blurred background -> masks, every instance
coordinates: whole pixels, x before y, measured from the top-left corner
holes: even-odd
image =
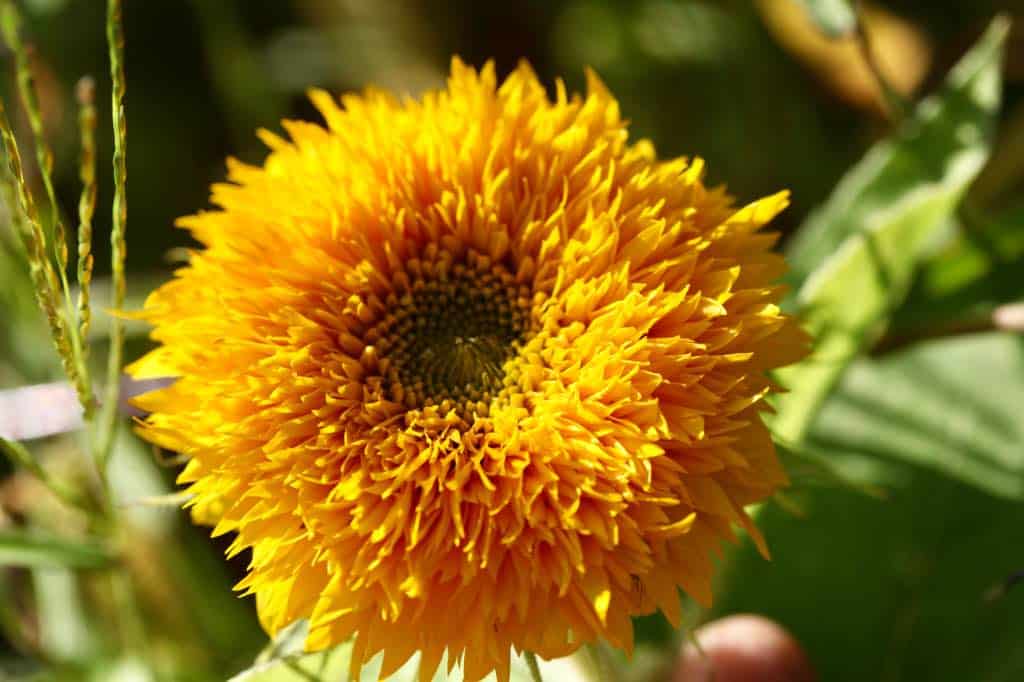
[[[898,95],[910,102],[932,92],[1000,10],[1017,16],[1002,70],[1006,84],[992,154],[942,241],[938,241],[871,354],[853,367],[812,428],[812,449],[832,459],[853,484],[801,486],[760,512],[775,560],[763,563],[746,541],[728,556],[714,614],[752,610],[780,620],[804,642],[823,680],[1024,680],[1024,587],[987,600],[1024,561],[1024,361],[1019,336],[989,333],[991,310],[1024,296],[1024,6],[995,0],[894,0],[863,5],[863,25],[878,69]],[[138,307],[147,292],[168,276],[190,239],[172,221],[206,206],[209,184],[223,178],[225,156],[258,163],[266,153],[254,134],[260,126],[280,131],[280,118],[317,118],[304,93],[311,85],[342,93],[372,84],[410,95],[443,85],[452,54],[476,65],[493,58],[502,76],[526,58],[549,86],[561,75],[573,90],[583,89],[585,65],[594,67],[619,99],[633,137],[651,137],[661,156],[702,156],[712,185],[725,182],[741,203],[789,187],[794,203],[776,224],[786,234],[796,230],[873,144],[895,133],[897,119],[854,36],[830,37],[797,0],[577,0],[490,2],[467,0],[127,0],[125,11],[128,125],[129,307]],[[227,563],[221,557],[227,543],[189,525],[185,513],[137,501],[171,493],[176,469],[170,453],[153,453],[125,433],[116,477],[136,534],[141,622],[168,679],[222,680],[246,666],[265,643],[250,599],[237,599],[229,588],[244,572],[245,555]],[[126,634],[106,632],[103,589],[69,569],[0,569],[0,679],[56,666],[69,679],[151,679],[119,646]],[[47,132],[55,148],[57,189],[67,215],[76,216],[78,195],[75,83],[87,73],[98,77],[100,191],[96,235],[110,231],[110,137],[104,6],[99,0],[23,0]],[[61,379],[20,260],[0,252],[0,390]],[[32,518],[49,527],[75,528],[76,519],[47,499],[32,479],[0,463],[0,527]],[[32,444],[58,470],[80,476],[71,440],[54,436]],[[637,623],[641,639],[653,645],[677,641],[656,616]],[[12,59],[5,59],[0,88],[19,132],[27,127],[14,105]],[[109,269],[109,246],[96,238],[98,289]],[[133,327],[127,358],[136,358],[146,347],[145,328]],[[884,501],[865,493],[862,486],[884,487]],[[11,241],[4,223],[0,241]]]

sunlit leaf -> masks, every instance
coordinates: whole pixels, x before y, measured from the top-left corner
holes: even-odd
[[[796,489],[812,487],[840,488],[857,491],[865,495],[881,499],[885,499],[886,493],[884,489],[873,484],[869,478],[848,475],[844,470],[836,466],[834,459],[827,456],[822,456],[811,450],[796,450],[777,444],[776,448],[779,458],[789,477],[791,486]]]
[[[942,92],[923,101],[894,138],[878,144],[843,178],[828,201],[810,217],[795,239],[790,252],[794,283],[798,286],[796,301],[816,342],[813,354],[805,362],[778,373],[791,392],[780,398],[774,428],[786,441],[799,442],[817,407],[848,364],[875,336],[906,292],[923,249],[948,222],[964,192],[987,159],[1001,90],[1000,67],[1009,22],[999,18],[971,51],[953,69]]]
[[[799,487],[795,490],[802,516],[796,519],[779,507],[766,505],[757,519],[772,546],[773,562],[765,565],[753,547],[744,546],[729,564],[717,615],[739,610],[754,611],[776,619],[792,630],[808,650],[821,678],[838,682],[881,679],[925,679],[935,682],[967,680],[1010,681],[1024,679],[1024,622],[1016,616],[1024,610],[1024,590],[1005,588],[1024,566],[1024,546],[1020,542],[1020,500],[1024,499],[1024,430],[1020,409],[1024,402],[1024,337],[993,332],[928,342],[878,358],[855,361],[823,406],[808,434],[805,446],[821,453],[833,467],[866,483],[886,483],[886,501],[872,499],[843,487]],[[882,464],[882,468],[861,467],[866,463]]]
[[[823,407],[807,436],[807,445],[827,455],[832,462],[846,456],[868,455],[892,462],[911,462],[1007,498],[1024,500],[1024,420],[1021,411],[1024,401],[1024,339],[1009,333],[989,333],[921,344],[878,360],[861,360],[853,365]]]

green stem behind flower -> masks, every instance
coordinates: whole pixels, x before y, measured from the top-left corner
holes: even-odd
[[[541,674],[538,661],[536,655],[531,651],[524,651],[524,658],[530,671],[532,682],[543,682],[543,678]]]

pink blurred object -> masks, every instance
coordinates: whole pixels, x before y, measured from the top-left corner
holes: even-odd
[[[28,440],[70,431],[80,428],[82,424],[82,411],[73,388],[65,382],[56,382],[0,391],[0,437],[10,440]]]
[[[0,437],[9,440],[29,440],[69,432],[83,427],[82,410],[74,390],[67,382],[53,382],[0,391]],[[160,379],[137,381],[123,375],[121,382],[121,398],[118,411],[127,416],[142,416],[142,412],[128,404],[131,397],[168,385],[171,379]]]

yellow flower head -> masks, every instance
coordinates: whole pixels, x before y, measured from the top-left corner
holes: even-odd
[[[764,499],[786,481],[759,413],[772,384],[764,374],[804,353],[801,332],[777,308],[782,260],[770,252],[775,236],[757,231],[788,203],[784,192],[737,210],[723,190],[703,186],[701,160],[658,161],[650,142],[630,143],[615,100],[593,74],[585,97],[569,96],[559,81],[553,101],[525,63],[499,86],[491,64],[477,72],[455,59],[447,89],[413,101],[373,91],[335,101],[323,91],[311,95],[328,126],[286,120],[287,139],[261,132],[272,152],[261,167],[230,161],[229,182],[212,188],[216,209],[180,221],[206,248],[148,299],[144,313],[161,345],[131,368],[136,377],[175,376],[178,381],[137,401],[152,413],[140,430],[147,439],[191,458],[181,477],[217,533],[237,532],[231,552],[252,549],[250,572],[240,586],[255,595],[262,622],[271,633],[298,619],[310,619],[307,649],[321,649],[355,636],[354,665],[384,651],[383,676],[420,651],[422,675],[432,674],[444,652],[474,681],[493,671],[508,680],[511,647],[557,658],[598,637],[629,651],[632,644],[631,616],[659,609],[679,625],[679,587],[704,604],[711,601],[712,555],[739,523],[764,547],[743,506]]]

